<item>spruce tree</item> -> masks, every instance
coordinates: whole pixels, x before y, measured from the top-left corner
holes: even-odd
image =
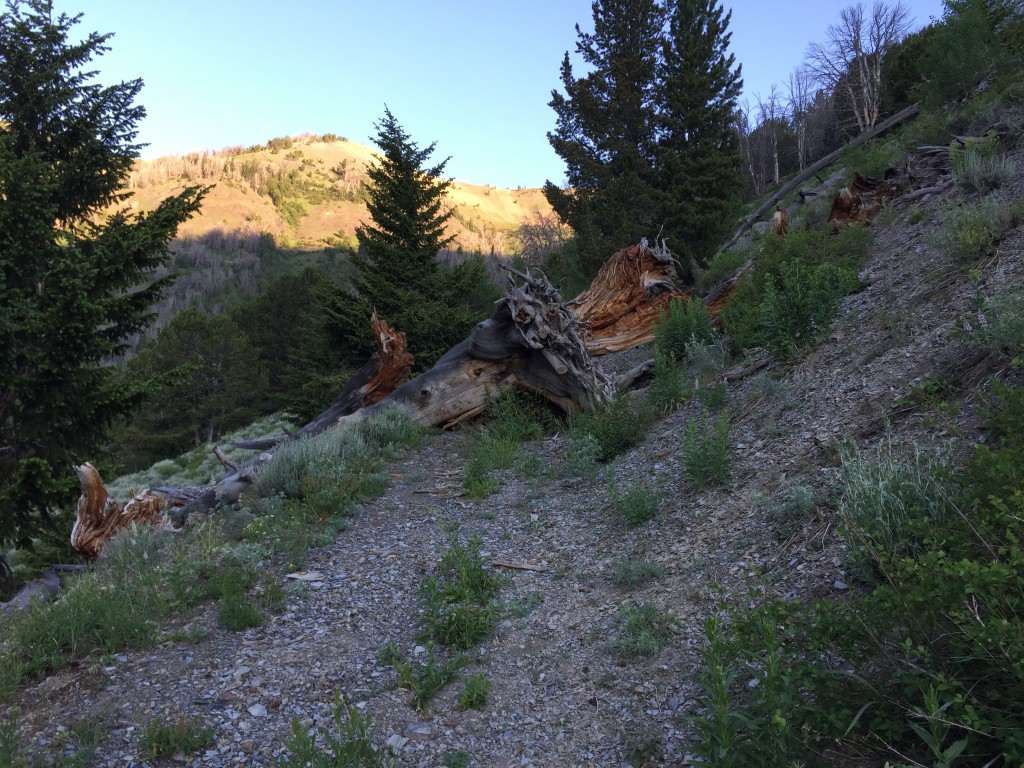
[[[368,209],[372,223],[364,223],[355,231],[361,248],[353,260],[358,272],[352,282],[357,292],[356,300],[337,294],[323,296],[322,311],[334,321],[323,331],[359,354],[350,361],[357,368],[374,349],[368,321],[374,309],[380,318],[406,334],[409,349],[421,371],[466,337],[479,318],[472,296],[481,282],[486,280],[481,262],[473,259],[453,268],[442,268],[436,260],[440,251],[454,240],[445,227],[455,212],[445,204],[451,181],[443,176],[447,159],[433,166],[427,165],[436,143],[420,149],[386,107],[384,118],[375,125],[379,133],[373,140],[382,153],[369,168]]]
[[[167,260],[166,246],[180,224],[197,210],[204,192],[194,187],[164,201],[151,213],[138,215],[113,209],[126,198],[119,192],[137,156],[136,127],[145,110],[134,103],[142,86],[140,79],[103,88],[84,67],[107,49],[108,35],[92,34],[76,43],[68,35],[81,17],[55,16],[46,0],[10,1],[0,19],[0,434],[0,543],[24,546],[52,527],[55,510],[72,503],[77,492],[71,464],[94,459],[109,426],[143,396],[142,386],[121,376],[109,362],[125,350],[127,340],[151,322],[150,309],[169,282],[154,279],[154,271]]]
[[[594,33],[583,33],[577,24],[577,52],[592,71],[577,79],[567,52],[560,67],[564,94],[553,90],[550,105],[557,114],[556,129],[547,135],[554,150],[566,163],[567,189],[547,181],[544,194],[561,220],[574,229],[583,268],[591,276],[611,253],[657,231],[653,191],[656,134],[655,107],[659,41],[666,14],[662,5],[654,0],[594,0],[593,9]]]
[[[662,43],[662,59],[657,92],[659,137],[657,186],[659,194],[659,223],[664,226],[663,236],[686,270],[693,264],[705,265],[734,224],[731,215],[745,186],[738,137],[733,117],[742,85],[741,70],[728,50],[730,35],[727,31],[732,12],[726,14],[718,0],[677,0],[672,4],[668,31]]]

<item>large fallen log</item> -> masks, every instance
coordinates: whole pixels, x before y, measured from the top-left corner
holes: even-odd
[[[686,295],[676,288],[674,281],[677,276],[677,263],[664,245],[652,248],[644,240],[638,244],[619,251],[604,264],[588,289],[571,302],[581,324],[583,338],[590,355],[600,355],[632,348],[651,341],[654,336],[654,327],[660,314],[667,309],[673,299],[685,299]]]
[[[135,522],[154,524],[163,521],[162,511],[166,505],[165,499],[146,490],[133,496],[123,507],[110,497],[97,470],[90,463],[74,467],[83,491],[76,505],[76,519],[71,534],[72,547],[89,560],[96,559],[105,541],[119,531]]]
[[[591,409],[609,401],[614,393],[614,384],[593,361],[581,334],[577,316],[562,299],[556,289],[539,273],[522,273],[507,267],[511,283],[491,318],[478,324],[469,337],[451,349],[428,371],[403,385],[376,404],[352,414],[361,418],[371,416],[386,408],[399,408],[421,426],[450,426],[481,412],[501,386],[512,387],[536,392],[564,411]]]

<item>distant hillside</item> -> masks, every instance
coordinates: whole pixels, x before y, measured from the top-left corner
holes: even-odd
[[[194,305],[213,313],[255,294],[273,278],[313,265],[343,277],[348,273],[348,257],[356,248],[355,228],[370,218],[365,205],[366,166],[375,159],[374,149],[331,134],[272,139],[264,145],[138,161],[128,181],[132,210],[150,210],[166,197],[191,184],[213,185],[199,216],[182,226],[174,245],[173,270],[179,274],[173,291],[157,309],[158,319],[150,335],[184,307]],[[509,236],[518,226],[540,214],[551,215],[551,209],[539,188],[511,190],[456,181],[451,189],[453,251],[509,257],[514,250]]]
[[[355,228],[369,217],[364,202],[365,169],[375,156],[372,148],[331,135],[272,139],[265,145],[139,161],[128,182],[134,196],[133,205],[143,209],[153,208],[162,198],[188,184],[216,184],[204,205],[202,214],[181,229],[182,237],[198,237],[215,230],[272,235],[281,246],[308,249],[355,245]],[[538,212],[551,213],[540,188],[511,190],[456,181],[450,197],[455,213],[451,233],[456,236],[455,246],[467,252],[505,254],[509,253],[508,233]]]

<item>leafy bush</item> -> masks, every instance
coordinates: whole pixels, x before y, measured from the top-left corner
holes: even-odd
[[[1000,220],[1000,198],[996,195],[992,194],[970,205],[947,208],[941,215],[942,225],[930,238],[930,242],[936,247],[958,261],[974,261],[988,254],[999,240],[1003,230]]]
[[[333,707],[333,717],[336,733],[332,734],[321,729],[319,736],[326,745],[326,750],[316,747],[317,734],[306,729],[296,717],[292,722],[292,734],[284,739],[284,745],[292,755],[291,759],[281,756],[277,761],[278,768],[292,768],[297,765],[306,768],[393,768],[399,763],[389,748],[378,750],[373,745],[372,717],[361,713],[356,706],[346,707],[343,698],[339,695]]]
[[[619,495],[614,485],[610,491],[611,500],[617,511],[630,526],[639,526],[657,516],[660,504],[660,498],[644,485],[638,484],[629,488],[624,495]]]
[[[723,413],[713,423],[706,417],[694,418],[688,422],[681,436],[681,457],[686,478],[699,490],[711,485],[727,486],[731,479],[731,465],[729,435],[729,422],[727,414]]]
[[[646,401],[631,398],[627,395],[619,393],[612,402],[603,408],[591,411],[583,411],[570,417],[569,424],[570,436],[574,439],[585,434],[591,435],[598,445],[597,460],[605,462],[636,446],[644,439],[646,430],[654,417]]]
[[[670,302],[668,311],[660,314],[654,329],[654,348],[660,353],[673,355],[677,361],[684,361],[686,354],[686,345],[692,341],[703,342],[710,342],[716,337],[716,333],[706,309],[701,301],[695,299],[684,301],[676,298]]]
[[[655,348],[654,353],[654,377],[648,388],[648,397],[654,406],[665,411],[669,411],[688,399],[690,391],[686,381],[683,368],[676,360],[672,353],[667,353]]]
[[[569,476],[589,480],[595,479],[599,470],[598,461],[602,451],[596,438],[591,433],[577,433],[569,435],[569,448],[564,464],[565,473]]]
[[[418,709],[423,710],[436,694],[457,677],[457,672],[470,662],[462,653],[457,653],[447,662],[439,663],[436,657],[436,650],[433,643],[427,643],[428,656],[422,665],[400,656],[391,662],[398,675],[398,685],[411,691],[413,695],[410,703]]]
[[[651,603],[645,603],[639,606],[620,605],[614,622],[619,628],[619,634],[609,642],[608,649],[617,655],[629,658],[641,656],[653,656],[661,650],[671,637],[672,632],[671,627],[674,619],[670,613],[664,613]]]
[[[826,331],[838,312],[841,300],[857,283],[855,274],[828,264],[808,268],[797,260],[781,264],[778,277],[769,276],[765,284],[758,325],[761,339],[773,356],[780,360],[790,360],[803,350],[815,344]]]

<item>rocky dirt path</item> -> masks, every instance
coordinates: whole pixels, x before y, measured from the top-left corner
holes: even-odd
[[[94,760],[101,766],[146,765],[137,746],[142,724],[154,718],[198,717],[216,731],[216,741],[197,761],[208,766],[272,765],[293,720],[328,727],[338,693],[374,717],[375,742],[395,744],[401,765],[440,766],[461,750],[474,766],[623,766],[638,735],[657,734],[663,749],[648,765],[686,765],[692,743],[685,716],[694,712],[703,621],[725,600],[742,604],[755,589],[795,598],[844,593],[843,544],[835,534],[836,439],[856,434],[864,446],[881,439],[887,419],[900,440],[917,442],[937,430],[921,413],[900,408],[909,386],[950,366],[952,321],[971,312],[975,288],[963,277],[944,283],[934,277],[944,259],[926,239],[939,220],[907,224],[902,216],[893,226],[881,227],[863,275],[870,287],[847,300],[830,339],[797,365],[729,385],[734,488],[698,493],[684,481],[678,449],[680,432],[700,407],[693,403],[658,422],[640,447],[616,459],[597,480],[582,481],[561,476],[566,439],[558,434],[530,447],[541,470],[532,476],[505,471],[501,491],[475,504],[459,494],[466,434],[440,434],[387,468],[395,480],[384,496],[364,506],[346,532],[309,555],[308,570],[317,574],[305,595],[289,596],[287,610],[256,629],[235,633],[220,629],[209,606],[192,621],[210,627],[206,639],[119,654],[108,665],[62,671],[24,690],[19,699],[29,743],[52,744],[58,725],[68,725],[87,712],[108,712],[115,727]],[[419,656],[420,587],[454,537],[479,536],[485,558],[537,567],[505,570],[499,598],[507,607],[493,637],[474,650],[471,671],[484,673],[492,684],[484,711],[458,711],[459,682],[447,686],[422,713],[408,705],[409,693],[395,688],[395,673],[375,657],[389,641],[409,656]],[[673,638],[656,657],[625,660],[608,651],[619,606],[648,602],[675,615]],[[660,491],[661,516],[637,529],[626,526],[609,502],[609,479],[621,490],[641,481]],[[769,498],[794,481],[813,487],[816,511],[782,536]],[[665,567],[666,576],[637,589],[619,589],[608,578],[617,557],[649,559]],[[1022,278],[1020,230],[1009,237],[984,268],[994,283]],[[967,408],[945,426],[967,430],[973,417]]]

